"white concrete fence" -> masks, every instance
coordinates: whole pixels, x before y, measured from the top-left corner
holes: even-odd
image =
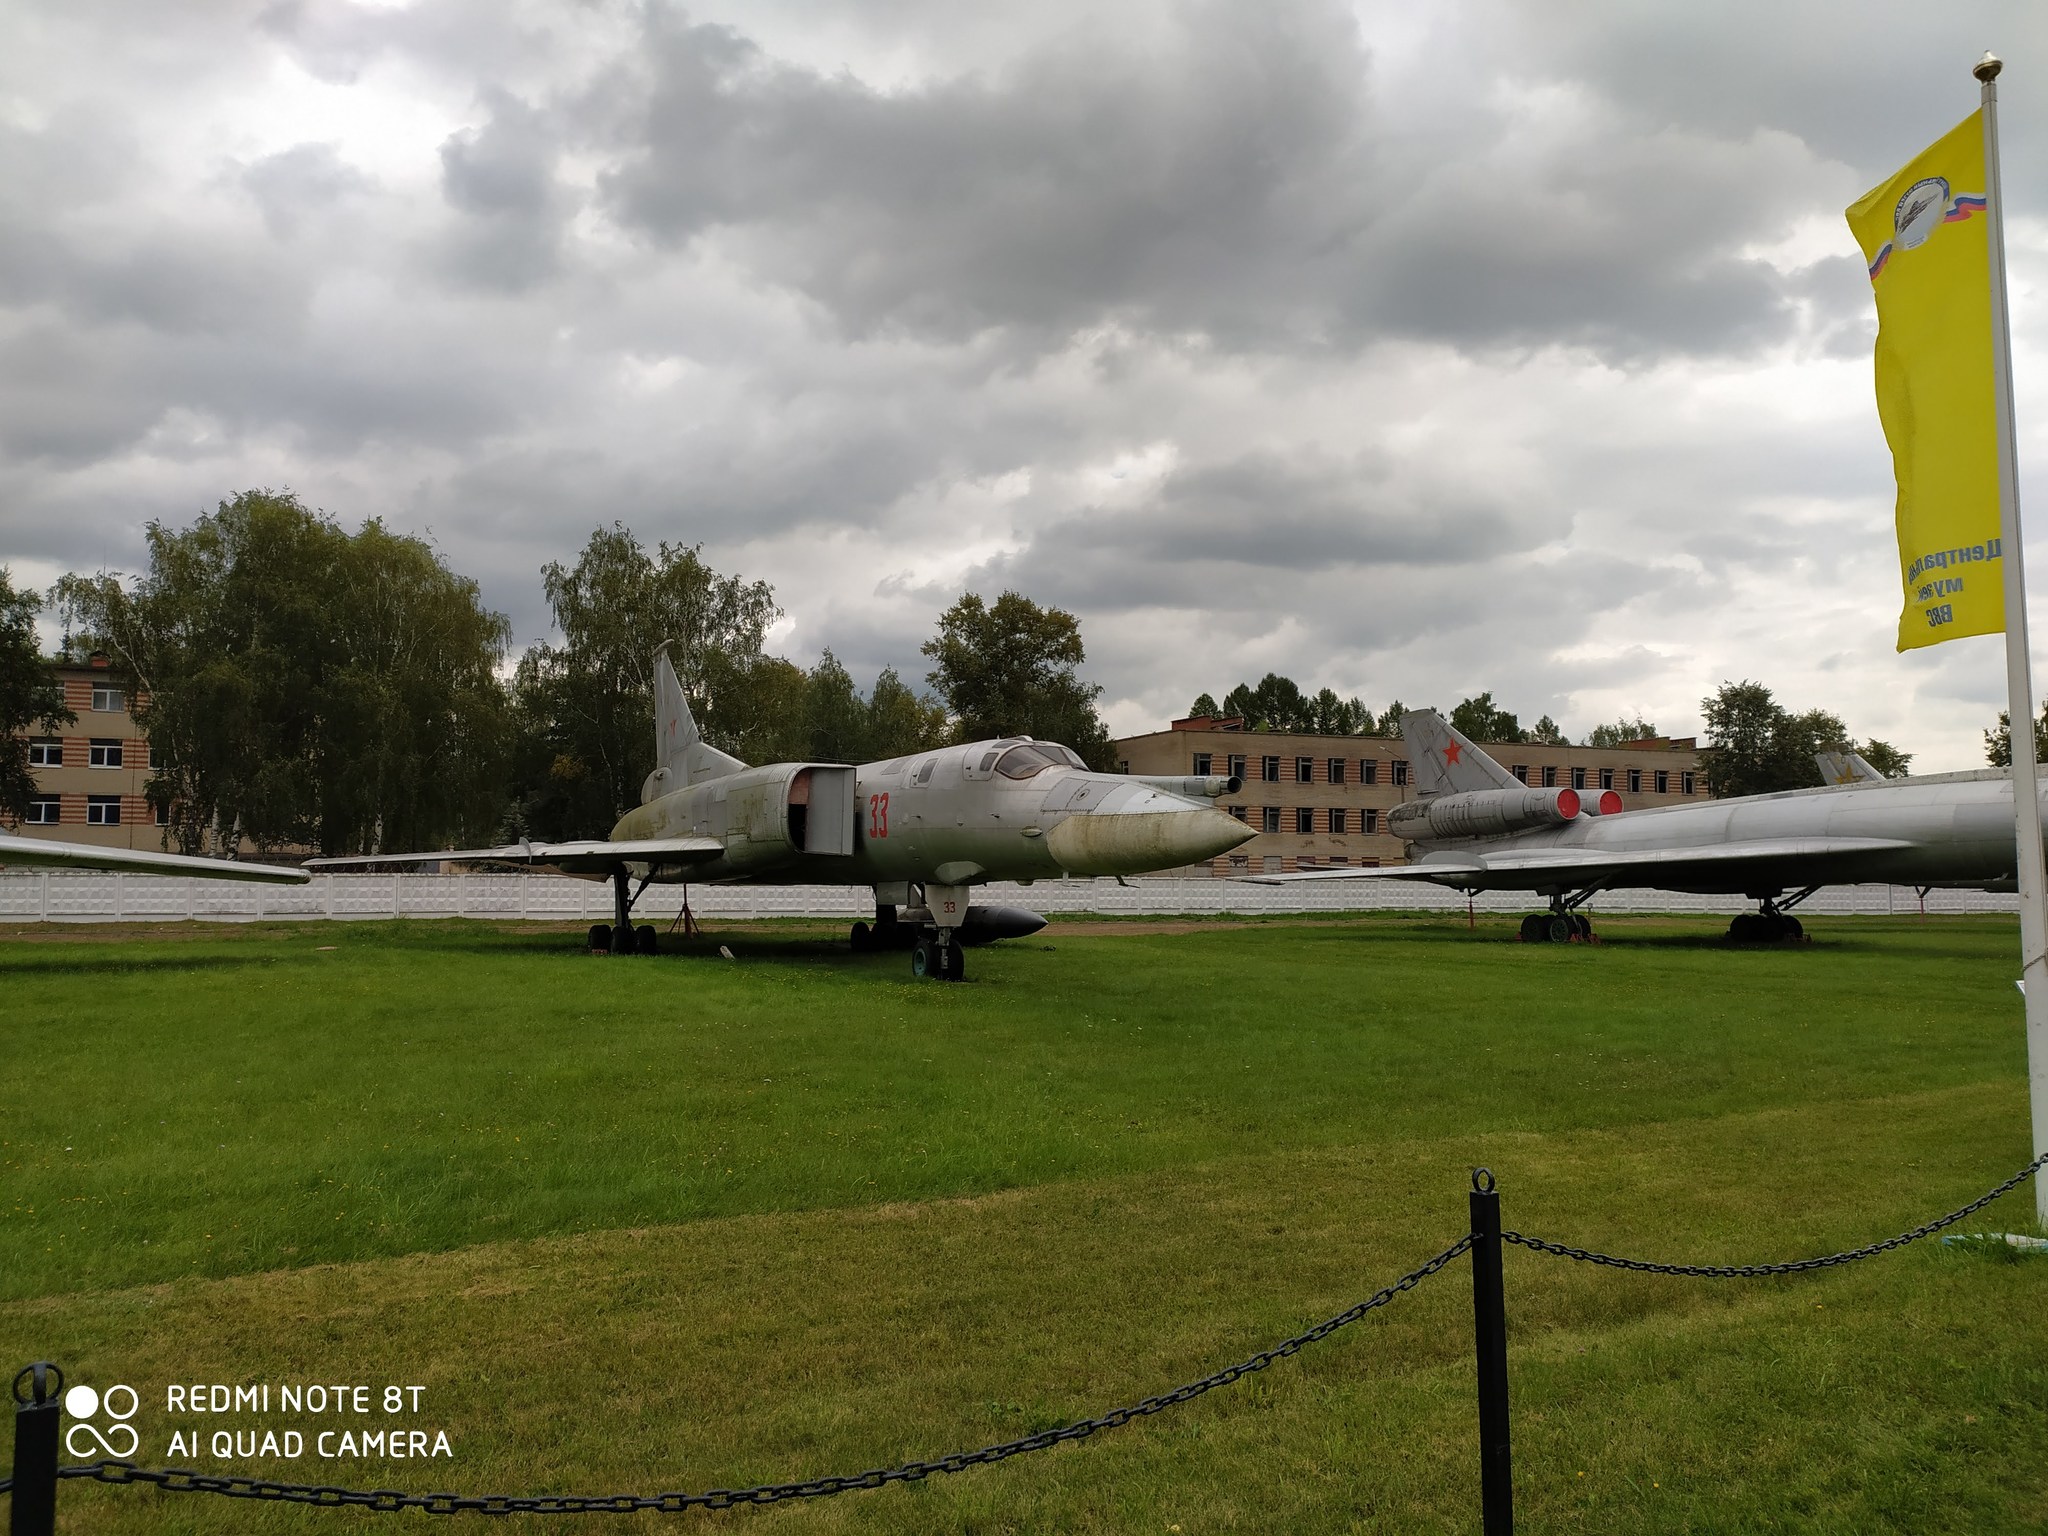
[[[49,871],[0,874],[0,923],[303,919],[474,918],[598,922],[612,917],[608,885],[551,875],[484,873],[319,875],[302,887],[92,872]],[[1463,909],[1464,897],[1426,884],[1383,880],[1315,882],[1270,887],[1228,880],[1159,878],[1132,880],[1053,880],[1026,886],[1002,883],[977,888],[977,900],[1046,912],[1127,915],[1299,914]],[[689,886],[691,909],[701,917],[871,917],[872,893],[863,886]],[[1826,888],[1801,906],[1804,915],[1917,914],[1924,906],[1913,888],[1864,885]],[[1601,895],[1586,910],[1593,912],[1732,913],[1752,907],[1741,898],[1631,890]],[[1924,901],[1928,914],[2016,912],[2015,895],[1935,890]],[[682,907],[682,887],[652,886],[635,906],[636,920],[666,925]],[[1490,913],[1539,911],[1543,901],[1526,893],[1496,892],[1477,896],[1475,908]]]

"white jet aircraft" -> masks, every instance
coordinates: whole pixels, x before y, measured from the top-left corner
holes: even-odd
[[[1824,787],[1626,811],[1617,792],[1527,787],[1433,711],[1412,711],[1402,718],[1402,735],[1414,761],[1416,798],[1390,812],[1388,829],[1412,844],[1412,862],[1403,866],[1338,868],[1244,878],[1267,884],[1350,879],[1424,880],[1461,891],[1526,890],[1549,898],[1549,910],[1523,919],[1522,938],[1562,942],[1591,936],[1590,920],[1578,909],[1601,891],[1631,888],[1748,896],[1760,909],[1733,919],[1729,937],[1746,942],[1800,937],[1801,925],[1790,909],[1826,885],[1882,881],[1928,888],[2012,889],[2016,858],[2011,776],[2003,769],[1886,780],[1874,772]]]
[[[855,948],[909,946],[915,975],[963,980],[962,946],[1028,934],[1045,924],[1035,912],[973,904],[972,889],[989,881],[1134,874],[1193,865],[1242,844],[1254,831],[1203,801],[1236,787],[1233,778],[1143,779],[1093,772],[1066,746],[1019,737],[952,746],[867,764],[789,763],[753,768],[703,743],[664,646],[655,655],[656,763],[637,806],[617,822],[610,839],[308,861],[314,868],[442,862],[535,865],[614,885],[615,923],[591,927],[591,949],[652,953],[656,930],[631,927],[631,906],[650,883],[802,883],[864,885],[874,888],[878,922],[852,925]]]

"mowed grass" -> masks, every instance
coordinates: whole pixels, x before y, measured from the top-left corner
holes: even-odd
[[[165,1413],[169,1382],[399,1381],[426,1386],[421,1423],[450,1430],[455,1461],[196,1463],[294,1480],[487,1492],[655,1490],[780,1480],[941,1454],[1083,1417],[1203,1374],[1364,1297],[1460,1234],[1471,1165],[1498,1171],[1508,1224],[1543,1236],[1695,1263],[1798,1257],[1890,1234],[1978,1193],[2028,1157],[2025,1064],[2009,921],[1818,919],[1802,948],[1726,950],[1716,920],[1607,919],[1598,948],[1516,945],[1510,923],[1428,917],[1211,925],[1057,924],[1035,940],[972,952],[968,986],[914,983],[903,955],[851,956],[820,927],[732,925],[688,952],[628,961],[583,956],[566,933],[450,922],[35,932],[0,939],[0,1361],[55,1357],[84,1380],[139,1387],[145,1459],[160,1462],[173,1427],[251,1427]],[[1845,1270],[1757,1283],[1632,1276],[1510,1250],[1508,1274],[1520,1526],[1529,1530],[2030,1530],[2048,1525],[2048,1261],[2000,1263],[1926,1244]],[[926,1484],[687,1522],[828,1531],[1468,1530],[1477,1524],[1469,1286],[1462,1263],[1382,1313],[1262,1375],[1095,1441]],[[71,1530],[320,1530],[364,1516],[66,1485]],[[2031,1228],[2026,1189],[1966,1226]]]

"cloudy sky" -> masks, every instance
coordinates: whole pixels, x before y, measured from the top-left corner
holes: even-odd
[[[2048,514],[2048,18],[2037,4],[1517,3],[945,3],[226,0],[4,0],[0,76],[0,561],[37,586],[68,569],[135,569],[147,519],[181,524],[243,488],[287,487],[351,525],[370,515],[431,537],[528,641],[548,633],[538,570],[611,519],[772,583],[788,616],[774,644],[805,663],[830,645],[863,682],[884,664],[921,674],[917,647],[960,591],[1012,588],[1078,612],[1112,727],[1140,731],[1269,668],[1367,700],[1450,703],[1486,687],[1527,722],[1548,711],[1575,735],[1626,712],[1686,733],[1721,679],[1751,677],[1943,768],[1975,766],[2004,685],[1995,636],[1899,656],[1890,467],[1871,397],[1872,300],[1841,209],[1975,107],[1977,54],[2000,51],[2025,501]],[[2035,608],[2048,631],[2048,550],[2035,541]]]

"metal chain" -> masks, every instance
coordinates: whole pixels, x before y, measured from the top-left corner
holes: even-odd
[[[1447,1266],[1472,1247],[1469,1233],[1414,1270],[1367,1299],[1297,1335],[1200,1380],[1086,1420],[976,1450],[859,1473],[747,1488],[637,1495],[543,1495],[537,1496],[421,1494],[278,1482],[248,1477],[211,1475],[184,1469],[146,1469],[118,1459],[60,1467],[58,1477],[119,1484],[146,1483],[171,1492],[210,1493],[227,1497],[326,1506],[352,1506],[380,1510],[418,1510],[433,1514],[583,1513],[678,1512],[694,1508],[720,1509],[822,1497],[964,1470],[1087,1437],[1177,1405],[1274,1364],[1384,1306]]]
[[[1850,1263],[1904,1246],[1932,1234],[1967,1217],[2007,1193],[2048,1164],[2046,1152],[2011,1177],[1969,1204],[1909,1231],[1859,1249],[1784,1263],[1726,1266],[1672,1264],[1626,1258],[1531,1237],[1515,1231],[1502,1231],[1501,1240],[1563,1258],[1639,1272],[1705,1278],[1749,1278],[1796,1273]]]

